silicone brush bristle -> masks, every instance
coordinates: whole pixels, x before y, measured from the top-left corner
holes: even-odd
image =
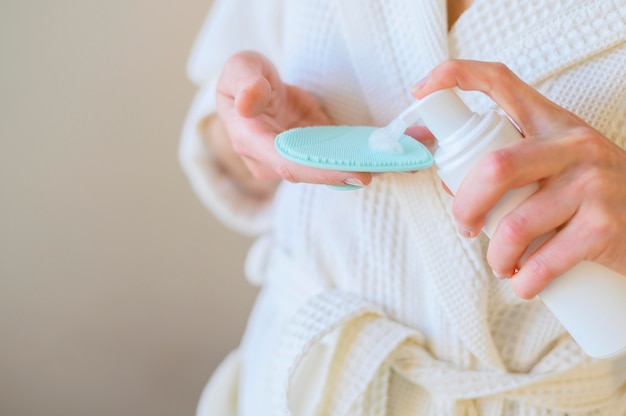
[[[324,169],[350,171],[373,172],[415,171],[429,168],[433,163],[433,158],[431,154],[422,144],[408,136],[404,135],[396,142],[402,147],[402,152],[388,152],[372,149],[369,144],[369,137],[377,128],[366,126],[316,126],[289,130],[277,135],[275,142],[275,147],[282,156],[291,161],[302,165]]]

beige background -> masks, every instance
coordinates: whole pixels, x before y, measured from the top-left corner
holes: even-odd
[[[176,151],[181,124],[194,91],[183,74],[186,56],[209,6],[210,1],[130,0],[1,0],[0,11],[0,416],[192,415],[202,387],[219,360],[238,343],[255,291],[242,278],[242,260],[249,241],[218,224],[202,207],[189,188],[177,162]]]

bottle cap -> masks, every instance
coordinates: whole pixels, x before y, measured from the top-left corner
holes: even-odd
[[[430,130],[437,140],[444,140],[455,132],[474,116],[471,111],[454,91],[449,89],[434,92],[427,96],[409,108],[413,112],[417,113],[425,126]]]

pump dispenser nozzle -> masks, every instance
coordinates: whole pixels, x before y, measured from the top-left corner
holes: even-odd
[[[453,134],[472,118],[473,114],[472,112],[453,90],[447,89],[434,92],[418,102],[415,110],[421,120],[438,140],[444,140]]]
[[[471,111],[453,90],[447,89],[432,93],[420,101],[415,102],[405,110],[395,119],[385,127],[376,130],[369,136],[369,147],[375,150],[397,153],[401,153],[402,149],[397,142],[407,127],[416,123],[421,119],[438,140],[444,140],[466,123],[474,115]]]

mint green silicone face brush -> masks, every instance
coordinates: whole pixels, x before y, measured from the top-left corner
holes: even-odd
[[[403,135],[397,140],[397,146],[391,151],[374,150],[369,143],[370,135],[378,128],[365,126],[315,126],[288,130],[278,135],[275,141],[275,147],[282,156],[291,161],[306,166],[324,169],[358,172],[401,172],[421,170],[428,168],[433,164],[433,156],[422,144],[409,136]]]

